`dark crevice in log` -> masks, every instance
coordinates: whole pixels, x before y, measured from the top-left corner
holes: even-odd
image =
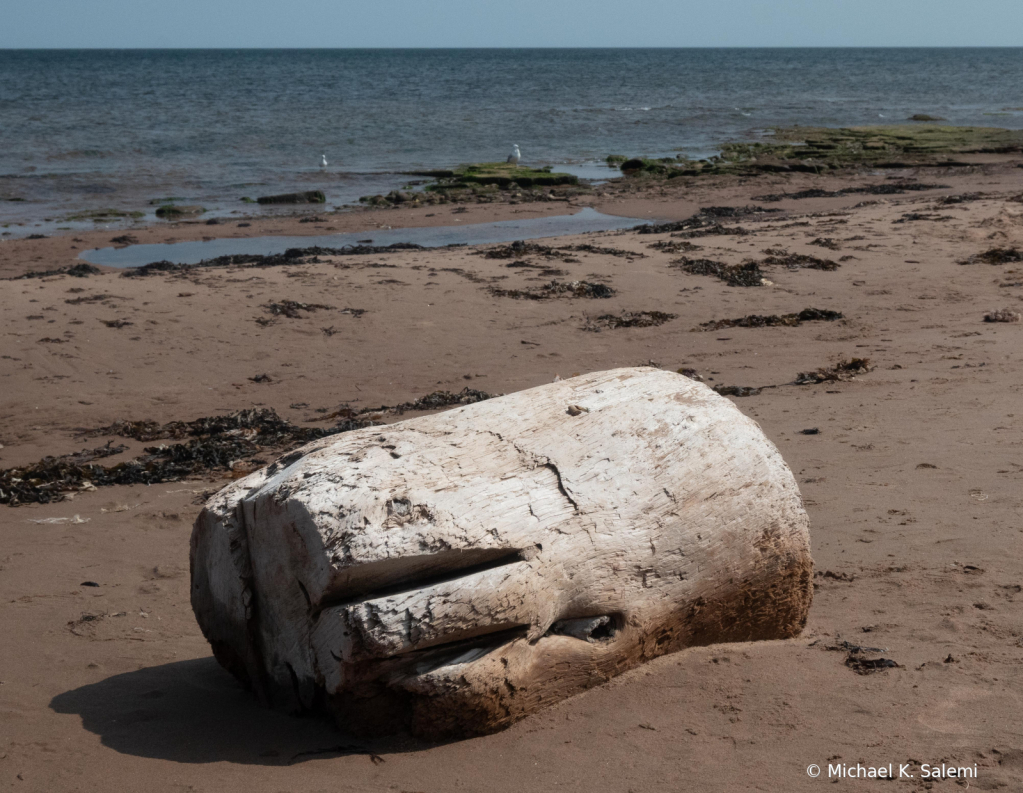
[[[523,561],[533,549],[485,549],[453,550],[428,555],[390,559],[368,563],[351,568],[346,583],[329,591],[321,600],[314,616],[328,608],[341,607],[437,585],[503,566]]]

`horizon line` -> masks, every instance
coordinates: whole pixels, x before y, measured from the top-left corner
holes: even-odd
[[[577,45],[555,46],[503,46],[481,47],[433,46],[380,46],[376,47],[338,46],[275,46],[237,45],[233,46],[184,46],[162,47],[130,46],[92,47],[88,46],[74,47],[0,47],[0,52],[61,51],[223,51],[239,50],[270,51],[394,51],[420,50],[424,51],[443,50],[452,51],[541,50],[766,50],[832,50],[839,49],[858,50],[875,49],[908,50],[941,49],[945,50],[988,49],[1023,50],[1023,45],[734,45],[642,46],[597,46]]]

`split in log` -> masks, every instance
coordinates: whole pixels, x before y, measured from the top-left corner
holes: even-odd
[[[704,385],[674,373],[640,367],[594,373],[433,415],[320,440],[229,486],[209,501],[196,522],[191,541],[192,606],[219,662],[276,707],[328,710],[348,733],[408,730],[427,739],[488,733],[660,655],[696,645],[793,637],[802,630],[813,593],[808,523],[795,480],[778,452],[756,423]]]

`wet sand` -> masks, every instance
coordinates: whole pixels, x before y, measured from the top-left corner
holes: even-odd
[[[807,778],[807,765],[921,763],[979,766],[970,788],[1015,790],[1023,786],[1023,633],[1017,611],[1023,592],[1023,323],[985,323],[992,309],[1023,311],[1023,264],[956,264],[993,247],[1023,247],[1023,173],[1009,160],[971,169],[821,178],[803,175],[632,189],[611,187],[571,202],[626,216],[681,220],[705,206],[743,206],[765,193],[869,184],[907,175],[948,188],[881,197],[860,195],[762,204],[783,212],[726,220],[750,235],[693,237],[690,253],[651,249],[651,243],[683,241],[668,234],[601,233],[544,242],[549,245],[590,244],[633,252],[631,256],[574,251],[554,258],[531,253],[520,268],[472,249],[397,252],[273,268],[227,267],[126,279],[118,272],[0,282],[1,469],[104,443],[78,433],[123,419],[186,420],[260,405],[309,427],[344,403],[356,408],[407,401],[439,389],[510,392],[576,373],[637,364],[693,369],[711,385],[775,386],[733,401],[761,424],[796,474],[811,518],[817,589],[806,632],[794,641],[702,647],[662,658],[494,735],[432,747],[401,738],[365,743],[320,720],[265,711],[217,665],[190,614],[187,539],[203,498],[227,478],[97,489],[57,504],[0,507],[0,612],[6,635],[0,651],[0,778],[14,790],[510,791],[515,790],[812,790],[826,782]],[[564,203],[381,210],[328,217],[337,231],[507,219],[567,211]],[[735,264],[777,249],[834,260],[837,271],[763,265],[770,286],[739,288],[671,266],[681,255]],[[0,244],[0,278],[73,264],[78,251],[125,232],[102,231]],[[247,226],[182,224],[130,231],[141,243],[236,235],[324,233],[316,224],[273,218]],[[840,321],[694,332],[700,323],[749,315],[792,313],[809,307],[843,312]],[[490,290],[535,288],[554,279],[605,284],[618,291],[609,299],[515,300]],[[797,374],[855,357],[870,357],[872,370],[849,381],[792,386]],[[841,641],[881,648],[899,667],[861,676],[847,666]],[[595,316],[655,310],[678,316],[656,327],[586,331]],[[265,305],[285,299],[331,306],[289,318],[270,314]],[[936,196],[982,192],[977,200],[939,206]],[[105,465],[133,456],[149,444],[118,438],[130,448]],[[891,790],[891,785],[859,779],[856,790]],[[905,789],[927,788],[916,765]],[[909,212],[949,219],[904,221]]]

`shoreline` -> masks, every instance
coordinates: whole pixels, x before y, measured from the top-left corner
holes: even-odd
[[[268,236],[307,236],[475,224],[573,214],[588,206],[606,215],[673,222],[695,214],[701,206],[721,202],[739,206],[756,202],[756,196],[768,193],[790,193],[811,189],[834,191],[843,186],[890,183],[893,179],[947,184],[917,194],[920,198],[957,192],[957,184],[973,184],[983,179],[994,190],[1011,190],[1023,182],[1015,168],[1023,168],[1023,158],[1016,154],[988,155],[961,156],[972,164],[949,167],[918,166],[891,170],[850,169],[823,175],[800,173],[760,174],[755,176],[723,175],[666,181],[620,178],[585,193],[559,198],[553,189],[549,199],[539,202],[521,202],[512,197],[502,201],[482,203],[463,202],[412,207],[397,205],[386,208],[353,207],[330,213],[317,211],[315,204],[289,214],[252,215],[210,224],[205,220],[158,221],[142,226],[67,231],[38,239],[10,238],[0,239],[0,280],[43,268],[30,266],[32,262],[50,261],[50,269],[74,266],[81,251],[119,245],[118,238],[132,237],[139,244],[250,238]],[[861,196],[852,196],[783,200],[767,205],[783,211],[801,213],[844,210],[865,199]]]

